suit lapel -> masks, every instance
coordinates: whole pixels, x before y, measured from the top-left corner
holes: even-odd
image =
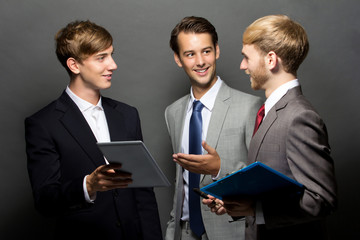
[[[212,147],[216,149],[221,131],[229,108],[229,104],[227,102],[230,98],[230,89],[223,81],[221,88],[220,88],[215,101],[213,110],[211,115],[211,119],[209,125],[207,133],[206,142]]]
[[[76,140],[79,145],[87,154],[92,161],[97,166],[104,164],[104,159],[102,154],[96,145],[96,139],[82,114],[76,105],[67,94],[68,93],[64,92],[63,93],[58,100],[56,109],[63,112],[63,116],[59,119],[70,134]]]
[[[277,118],[277,113],[274,106],[268,113],[266,117],[260,126],[256,133],[252,138],[250,144],[248,154],[248,163],[246,164],[250,164],[256,161],[259,150],[265,136],[267,132],[271,126]]]
[[[206,140],[207,144],[216,149],[222,128],[229,108],[229,104],[227,102],[230,98],[230,89],[223,81],[221,88],[220,88],[215,101],[213,110],[211,116],[207,133]],[[201,177],[201,181],[203,181],[206,176],[202,174]],[[207,154],[206,152],[203,154]]]
[[[188,102],[189,104],[190,95],[186,96],[188,97],[184,97],[183,101],[180,103],[178,108],[175,113],[175,119],[179,119],[182,121],[178,123],[180,124],[176,124],[175,127],[175,144],[177,152],[181,152],[181,144],[183,132],[184,127],[185,119],[187,108]]]
[[[109,130],[111,141],[116,141],[127,140],[126,131],[124,130],[125,126],[124,118],[121,112],[116,110],[117,105],[115,102],[111,101],[107,98],[103,97],[102,99],[102,103],[104,110]]]
[[[280,111],[286,107],[289,101],[298,96],[302,94],[300,85],[298,86],[289,90],[274,106],[275,107],[271,108],[263,122],[261,124],[258,130],[251,140],[248,153],[248,164],[250,164],[256,161],[258,153],[259,153],[260,147],[266,134],[272,125],[276,120],[278,115],[278,111]]]

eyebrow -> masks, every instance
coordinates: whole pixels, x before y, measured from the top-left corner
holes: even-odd
[[[95,55],[96,57],[99,56],[107,56],[109,54],[107,53],[99,53]]]
[[[109,55],[109,53],[105,52],[100,52],[95,55],[96,56],[104,56]],[[111,55],[114,53],[115,49],[113,48],[112,52],[110,54]]]
[[[209,49],[213,49],[211,50],[215,49],[211,46],[208,46],[203,48],[200,50],[202,51]],[[185,54],[195,52],[194,50],[187,50],[182,53]]]

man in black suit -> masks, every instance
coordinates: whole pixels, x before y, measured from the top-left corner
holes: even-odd
[[[57,239],[149,239],[160,240],[162,236],[156,199],[152,188],[126,188],[132,181],[130,174],[121,171],[121,165],[108,164],[95,143],[100,142],[131,140],[142,140],[142,135],[139,116],[135,108],[100,95],[100,90],[109,88],[111,84],[112,72],[118,68],[112,57],[113,52],[112,37],[106,29],[89,21],[76,21],[69,24],[55,35],[57,57],[70,75],[70,82],[66,89],[59,98],[25,120],[26,136],[26,149],[28,161],[28,170],[32,186],[36,209],[41,213],[48,216],[56,216],[57,222],[54,234]]]

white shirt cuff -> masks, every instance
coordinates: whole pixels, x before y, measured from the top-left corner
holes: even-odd
[[[95,196],[90,197],[87,190],[86,183],[86,179],[88,175],[87,174],[84,178],[83,183],[83,189],[86,202],[90,203],[94,203],[94,202],[96,198],[96,194],[93,195]]]

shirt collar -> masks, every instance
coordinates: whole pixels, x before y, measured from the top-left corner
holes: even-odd
[[[75,103],[77,105],[81,112],[84,112],[91,108],[98,107],[102,110],[103,110],[102,105],[102,100],[101,95],[99,100],[97,104],[98,105],[94,105],[83,99],[79,97],[74,93],[70,90],[69,86],[67,86],[66,91],[66,92],[69,96]]]
[[[284,84],[279,87],[269,96],[265,102],[265,117],[269,111],[289,90],[300,85],[298,79],[294,79]]]
[[[214,106],[216,97],[223,82],[219,76],[218,75],[217,80],[213,86],[201,97],[200,102],[211,112]],[[192,103],[193,105],[194,100],[196,100],[193,94],[192,87],[190,90],[190,100],[188,105],[187,112],[191,110],[192,108]]]

